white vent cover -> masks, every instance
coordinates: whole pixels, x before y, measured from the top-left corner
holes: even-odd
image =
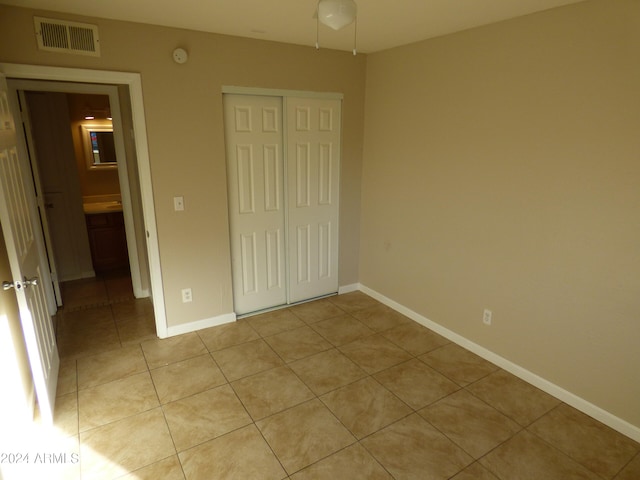
[[[38,17],[34,17],[36,35],[39,49],[41,50],[94,56],[100,56],[100,49],[98,33],[98,27],[95,25]]]

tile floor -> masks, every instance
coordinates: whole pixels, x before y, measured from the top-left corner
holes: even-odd
[[[61,436],[57,448],[78,459],[48,473],[71,479],[296,479],[503,479],[608,479],[625,480],[640,479],[640,445],[357,291],[241,320],[233,323],[163,340],[156,339],[151,302],[132,298],[126,278],[107,278],[102,281],[82,281],[65,286],[68,302],[58,316],[58,339],[62,358],[55,421]]]

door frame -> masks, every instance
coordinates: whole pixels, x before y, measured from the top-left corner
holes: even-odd
[[[160,338],[167,338],[167,322],[159,250],[159,246],[154,203],[146,125],[143,100],[141,75],[137,73],[57,67],[4,63],[0,63],[0,71],[9,79],[42,80],[91,84],[100,84],[123,85],[128,86],[131,105],[134,136],[134,144],[136,152],[144,225],[146,233],[146,241],[149,263],[151,290],[157,334]]]
[[[9,78],[9,91],[13,93],[14,91],[21,92],[30,91],[53,92],[69,94],[79,93],[84,94],[99,94],[108,96],[111,108],[119,183],[120,187],[128,253],[134,296],[138,298],[149,297],[149,291],[142,290],[142,282],[137,244],[136,239],[126,153],[124,144],[122,119],[117,87],[112,85],[94,84],[84,84],[64,82],[47,82]],[[38,170],[33,153],[30,159],[33,171]],[[34,151],[28,134],[26,140],[29,153]],[[49,232],[45,232],[45,240],[48,249],[51,247],[47,237],[51,237]],[[41,190],[41,186],[36,184],[36,191]]]
[[[334,92],[324,92],[300,90],[277,89],[254,87],[248,87],[224,85],[221,90],[222,94],[252,95],[261,96],[273,96],[285,98],[288,97],[301,97],[313,99],[339,100],[343,102],[344,96],[342,93]]]

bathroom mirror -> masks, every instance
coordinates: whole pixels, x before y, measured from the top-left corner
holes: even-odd
[[[106,125],[90,125],[85,124],[81,125],[84,147],[86,163],[89,169],[104,168],[117,168],[114,139],[113,138],[113,130],[112,126]]]

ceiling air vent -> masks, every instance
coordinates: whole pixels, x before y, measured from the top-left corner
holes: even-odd
[[[39,49],[47,51],[95,56],[100,56],[100,50],[98,34],[98,27],[95,25],[37,17],[34,17],[36,35]]]

